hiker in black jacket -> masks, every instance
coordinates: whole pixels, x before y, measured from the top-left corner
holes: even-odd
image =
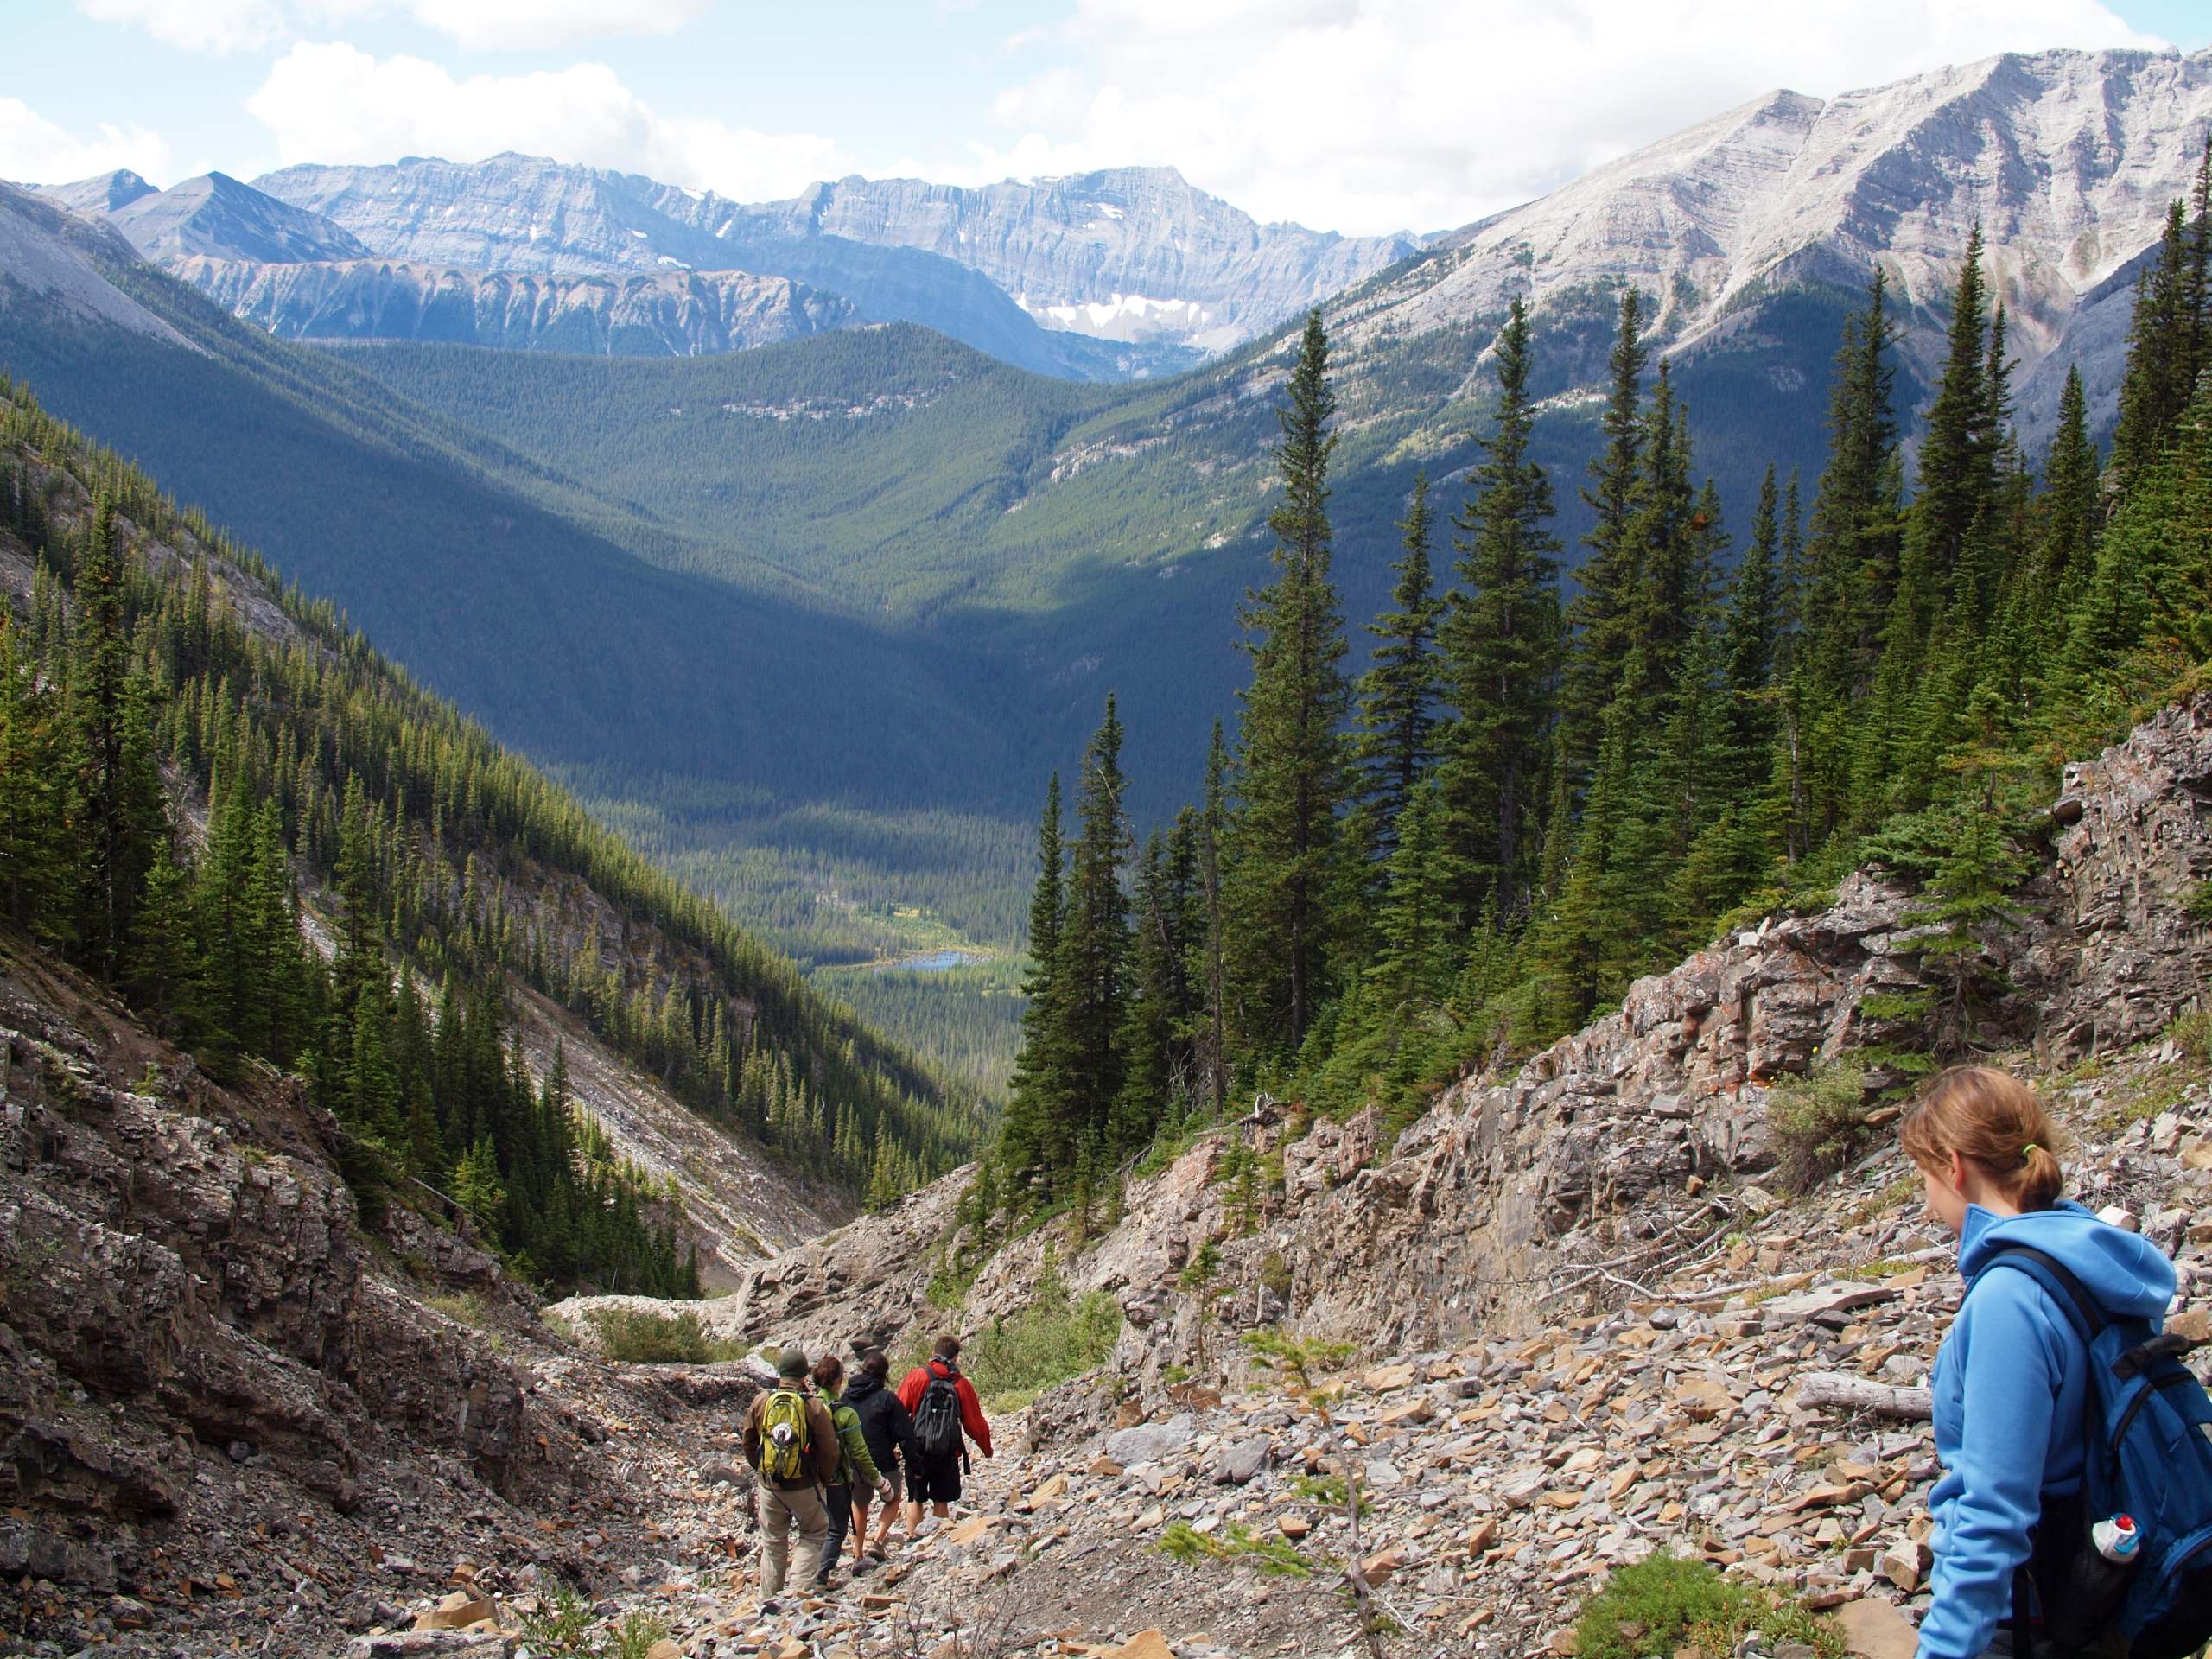
[[[889,1496],[883,1503],[878,1533],[868,1551],[878,1560],[882,1560],[886,1543],[899,1507],[906,1471],[914,1467],[917,1456],[911,1417],[896,1392],[887,1385],[890,1360],[881,1349],[871,1349],[862,1356],[839,1403],[851,1407],[857,1415],[871,1456],[889,1485]],[[853,1535],[856,1556],[867,1535],[867,1496],[855,1485],[854,1496]]]

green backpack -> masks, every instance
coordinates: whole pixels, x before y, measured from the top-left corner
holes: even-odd
[[[780,1387],[769,1395],[760,1422],[760,1472],[767,1479],[780,1483],[797,1482],[805,1475],[809,1468],[809,1415],[805,1395],[794,1389]]]

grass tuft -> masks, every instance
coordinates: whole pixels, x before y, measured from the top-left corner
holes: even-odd
[[[1727,1579],[1704,1562],[1660,1553],[1620,1570],[1584,1605],[1576,1626],[1578,1659],[1668,1659],[1687,1646],[1708,1655],[1731,1655],[1750,1631],[1761,1632],[1766,1651],[1792,1642],[1811,1646],[1821,1659],[1842,1659],[1841,1633],[1796,1599]]]

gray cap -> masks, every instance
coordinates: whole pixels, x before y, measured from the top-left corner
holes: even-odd
[[[777,1368],[780,1377],[803,1381],[809,1374],[809,1363],[804,1350],[796,1344],[785,1349],[779,1356]]]

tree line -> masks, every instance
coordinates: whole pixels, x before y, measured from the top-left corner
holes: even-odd
[[[1530,321],[1515,298],[1492,347],[1497,395],[1463,502],[1447,517],[1421,476],[1406,499],[1395,588],[1357,677],[1331,569],[1332,348],[1319,311],[1307,319],[1280,407],[1272,577],[1240,613],[1249,672],[1232,736],[1218,728],[1196,800],[1137,846],[1126,810],[1122,731],[1111,697],[1067,802],[1057,775],[1046,789],[1029,924],[1033,973],[1010,1106],[974,1209],[1098,1202],[1135,1155],[1188,1120],[1217,1120],[1232,1095],[1270,1094],[1307,1113],[1377,1105],[1402,1122],[1470,1065],[1529,1052],[1567,1033],[1738,918],[1821,903],[1850,870],[1874,860],[1921,881],[1932,991],[1897,1011],[1949,1041],[1983,990],[1974,930],[2004,915],[2040,792],[2057,759],[2110,738],[2212,651],[2212,138],[2190,203],[2175,202],[2138,295],[2116,436],[2099,455],[2079,375],[2069,372],[2049,451],[2028,457],[2015,431],[2006,312],[1990,295],[1977,226],[1952,294],[1944,361],[1910,476],[1894,386],[1898,326],[1881,270],[1842,331],[1829,397],[1827,458],[1807,509],[1798,478],[1767,470],[1739,551],[1711,480],[1698,481],[1688,413],[1648,341],[1645,296],[1622,284],[1599,448],[1580,487],[1593,517],[1571,598],[1563,597],[1554,480],[1533,458]]]
[[[404,1176],[438,1188],[479,1217],[493,1240],[541,1280],[674,1292],[696,1287],[665,1193],[615,1158],[568,1097],[564,1062],[532,1089],[512,1002],[532,992],[564,1007],[682,1099],[823,1175],[886,1199],[957,1163],[978,1132],[976,1106],[803,986],[796,973],[593,823],[570,798],[384,663],[325,606],[280,591],[264,568],[196,516],[180,513],[143,476],[41,411],[22,387],[0,383],[0,524],[38,556],[24,613],[0,618],[0,915],[121,990],[152,1026],[228,1077],[254,1058],[299,1073],[345,1128],[353,1182],[369,1202]],[[302,937],[310,907],[329,916],[339,936],[328,964]],[[205,798],[207,831],[194,855],[175,803],[180,791]]]

